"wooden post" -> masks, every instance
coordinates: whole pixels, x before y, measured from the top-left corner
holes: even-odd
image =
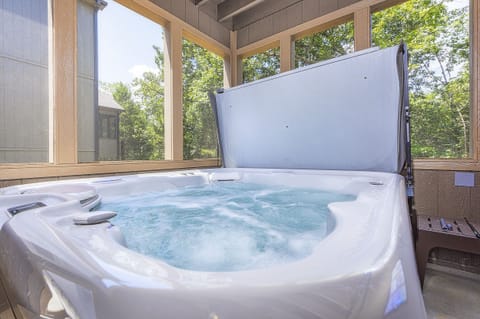
[[[165,160],[183,160],[183,129],[182,76],[182,30],[181,25],[175,22],[170,22],[165,31],[164,59],[165,63],[165,107],[164,111],[165,121]]]
[[[294,59],[293,56],[292,43],[292,39],[290,35],[286,34],[280,38],[280,72],[290,71],[293,67],[293,63]]]
[[[237,31],[230,31],[230,54],[224,57],[224,84],[225,88],[232,87],[241,84],[242,80],[241,76],[242,74],[240,67],[241,67],[241,61],[237,53]]]
[[[237,54],[239,53],[237,51],[236,60],[237,65],[236,70],[236,80],[237,85],[244,83],[243,80],[243,64],[242,59],[243,61],[243,56]]]
[[[77,0],[53,0],[52,4],[53,42],[53,59],[52,63],[53,103],[53,159],[55,164],[70,164],[77,163],[77,80]]]
[[[354,43],[355,51],[366,49],[371,47],[371,26],[370,7],[364,7],[354,12]]]

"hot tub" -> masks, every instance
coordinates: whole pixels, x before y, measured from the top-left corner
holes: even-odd
[[[63,318],[67,315],[74,318],[333,318],[425,318],[424,307],[415,264],[403,177],[386,173],[292,170],[245,169],[217,169],[127,176],[70,182],[29,185],[5,189],[2,196],[1,269],[10,300],[16,310],[27,318],[41,316]],[[87,225],[75,225],[75,219],[80,215],[92,215],[89,205],[82,206],[80,198],[90,198],[98,194],[105,201],[147,192],[213,183],[232,183],[230,182],[288,186],[353,195],[355,200],[329,203],[328,207],[331,215],[330,233],[316,244],[311,254],[298,260],[265,268],[237,271],[210,272],[181,269],[160,260],[140,254],[126,247],[119,228],[109,222]],[[9,208],[36,202],[43,202],[46,206],[26,210],[9,217],[5,212]]]
[[[408,95],[406,81],[406,49],[400,46],[382,50],[367,50],[227,90],[220,90],[212,99],[218,125],[223,167],[217,169],[145,174],[16,186],[0,190],[0,277],[17,316],[21,318],[272,318],[366,318],[426,318],[414,256],[407,195],[413,196],[400,173],[405,167],[411,173],[408,158]],[[306,194],[336,194],[333,199],[317,205],[324,218],[309,245],[298,245],[296,241],[286,241],[295,258],[282,252],[272,261],[243,265],[243,259],[233,264],[204,263],[199,267],[148,253],[132,244],[131,238],[142,237],[144,232],[124,237],[131,229],[124,225],[116,226],[123,212],[102,210],[131,197],[141,203],[146,196],[159,196],[186,188],[221,187],[234,184],[241,190],[244,185],[255,185],[258,194],[269,188],[287,187],[292,194],[302,189]],[[238,248],[263,246],[247,236],[236,236],[232,227],[233,238],[242,241]],[[308,222],[292,208],[284,211],[294,224],[301,220],[308,228]],[[280,201],[285,208],[298,203],[297,197]],[[172,254],[197,255],[196,247],[188,254],[178,247]],[[222,247],[223,237],[213,237],[212,246]],[[236,212],[235,219],[251,218]],[[221,260],[217,252],[206,257]],[[154,246],[156,242],[139,241]],[[159,232],[171,231],[163,227]]]

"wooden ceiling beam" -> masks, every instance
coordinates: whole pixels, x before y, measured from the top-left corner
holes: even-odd
[[[195,5],[198,7],[199,7],[205,4],[209,1],[211,0],[194,0]]]
[[[250,9],[263,2],[265,0],[228,0],[223,2],[218,5],[217,16],[217,21],[222,22],[243,12]]]

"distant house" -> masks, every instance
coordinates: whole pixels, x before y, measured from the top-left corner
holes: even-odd
[[[123,109],[114,99],[112,95],[109,93],[99,90],[98,95],[98,105],[99,109],[98,126],[98,132],[99,150],[98,159],[102,161],[115,160],[119,160],[120,158],[119,124],[119,117]]]

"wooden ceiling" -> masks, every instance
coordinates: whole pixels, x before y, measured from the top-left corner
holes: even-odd
[[[303,0],[191,0],[199,9],[231,30],[236,30],[242,27],[288,7],[294,5]]]

